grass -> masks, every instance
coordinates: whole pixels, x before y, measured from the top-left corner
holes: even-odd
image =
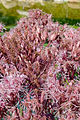
[[[5,34],[4,33],[3,31],[2,33],[0,33],[1,36]]]
[[[37,8],[42,10],[47,13],[52,14],[53,17],[52,18],[54,22],[58,21],[60,24],[64,24],[66,23],[70,25],[72,27],[76,29],[80,26],[75,25],[78,23],[80,23],[80,9],[74,9],[69,7],[68,4],[69,3],[64,3],[58,4],[51,2],[44,2],[44,5],[42,5],[39,3],[37,3],[29,7],[25,7],[24,10],[25,11],[29,10],[30,9],[35,9]],[[18,20],[22,17],[24,16],[18,14],[17,11],[17,9],[22,10],[22,7],[21,6],[17,6],[13,8],[9,9],[4,8],[4,7],[1,3],[0,6],[0,22],[1,22],[5,24],[6,31],[8,31],[16,25],[17,20]],[[5,31],[2,33],[0,33],[2,35],[3,35]],[[46,44],[43,46],[45,47],[48,45]],[[78,4],[80,4],[79,2]]]
[[[8,25],[10,26],[5,26],[6,30],[7,31],[11,30],[10,29],[15,27],[15,25]]]
[[[70,25],[72,27],[76,29],[79,27],[74,25],[72,25],[74,26]]]
[[[31,6],[31,8],[37,8],[41,9],[45,12],[51,14],[52,14],[53,18],[54,21],[58,21],[62,24],[68,23],[70,25],[77,25],[75,24],[80,23],[80,9],[75,9],[68,7],[68,3],[57,4],[55,3],[49,2],[45,2],[45,5],[43,6],[39,4],[34,4],[36,5]],[[79,2],[78,4],[80,4]]]
[[[62,24],[67,23],[70,25],[77,25],[75,24],[80,23],[80,9],[75,9],[74,7],[74,9],[69,7],[68,4],[69,3],[64,3],[58,4],[51,2],[44,2],[44,5],[42,5],[39,3],[37,3],[29,7],[25,7],[24,10],[26,11],[30,9],[34,9],[38,8],[44,11],[45,12],[53,15],[53,19],[54,21],[58,21]],[[2,21],[5,25],[9,25],[16,24],[16,21],[19,20],[20,17],[23,17],[17,13],[17,10],[23,10],[21,6],[17,6],[13,8],[9,9],[4,8],[0,3],[0,21]],[[78,4],[80,4],[79,2]]]

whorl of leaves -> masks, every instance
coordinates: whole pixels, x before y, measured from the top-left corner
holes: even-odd
[[[38,10],[29,10],[29,16],[24,18],[21,18],[16,27],[7,32],[1,37],[0,38],[0,62],[1,78],[0,85],[1,93],[0,100],[4,99],[2,100],[5,102],[2,102],[3,106],[0,104],[0,111],[2,111],[0,115],[1,118],[5,114],[5,110],[9,108],[6,106],[12,107],[14,108],[10,109],[14,114],[12,116],[13,120],[15,119],[22,120],[31,120],[29,119],[38,120],[55,120],[55,115],[60,120],[75,120],[75,119],[79,120],[80,118],[80,29],[75,29],[70,27],[66,25],[61,25],[58,23],[53,23],[51,17],[51,15],[45,13],[40,10],[36,9]],[[18,101],[20,105],[22,110],[21,115],[20,112],[16,106],[18,103]],[[48,46],[44,47],[44,45],[46,42]],[[24,101],[20,101],[22,97],[23,99],[24,97]],[[10,119],[10,115],[7,115],[8,119]],[[23,109],[26,108],[27,106],[27,111]],[[4,90],[3,88],[2,86],[4,86]],[[10,88],[10,93],[9,91]],[[14,102],[15,104],[12,103]]]

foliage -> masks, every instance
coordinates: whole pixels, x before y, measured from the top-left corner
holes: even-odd
[[[60,25],[57,21],[55,24],[52,20],[51,15],[45,13],[38,9],[32,9],[34,10],[29,10],[29,14],[28,17],[21,18],[17,24],[17,26],[12,29],[8,32],[7,32],[1,37],[0,38],[0,68],[1,72],[0,83],[0,117],[6,118],[9,120],[57,120],[55,119],[62,120],[79,120],[80,118],[80,28],[76,29],[72,28],[65,24],[66,25]]]

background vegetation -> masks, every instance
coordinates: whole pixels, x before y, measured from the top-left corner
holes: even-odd
[[[44,2],[44,5],[42,5],[39,3],[37,3],[33,5],[26,7],[23,9],[23,7],[19,6],[14,7],[10,9],[6,9],[1,3],[0,6],[0,22],[2,22],[6,25],[10,26],[15,25],[17,20],[23,16],[21,14],[20,16],[17,12],[17,10],[21,10],[26,11],[30,9],[31,9],[35,8],[34,9],[38,8],[43,10],[45,12],[53,15],[53,19],[54,21],[58,21],[62,24],[67,23],[70,25],[77,25],[75,24],[80,23],[80,9],[72,8],[67,5],[70,3],[62,3],[58,4],[53,2]],[[80,3],[75,3],[79,5]]]

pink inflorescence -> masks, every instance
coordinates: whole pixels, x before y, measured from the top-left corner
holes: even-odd
[[[45,13],[38,9],[28,10],[28,17],[22,18],[18,21],[17,26],[12,29],[8,32],[7,32],[1,37],[0,38],[0,118],[6,118],[9,120],[57,120],[79,120],[80,118],[80,28],[76,29],[72,28],[65,24],[66,25],[61,25],[57,22],[54,23],[52,20],[51,15]]]

